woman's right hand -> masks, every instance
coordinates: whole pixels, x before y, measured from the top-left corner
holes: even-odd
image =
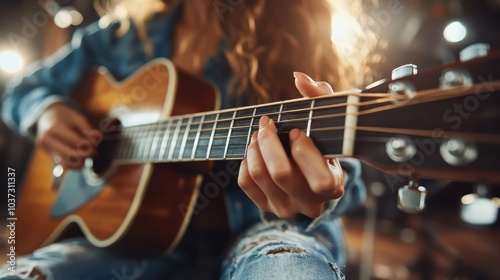
[[[67,105],[61,102],[57,102],[49,106],[42,114],[37,122],[37,128],[36,143],[55,158],[59,158],[61,163],[65,168],[76,169],[83,167],[85,158],[91,157],[95,155],[97,146],[102,140],[102,133],[98,130],[93,128],[84,116]]]

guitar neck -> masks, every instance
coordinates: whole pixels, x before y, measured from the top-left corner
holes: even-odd
[[[433,69],[411,76],[379,81],[360,91],[341,92],[333,95],[311,98],[305,98],[226,110],[186,115],[175,115],[163,121],[145,124],[148,120],[152,122],[159,119],[160,114],[149,118],[141,110],[139,114],[109,114],[110,118],[116,115],[124,126],[116,125],[108,119],[101,119],[102,112],[96,112],[94,123],[106,128],[110,125],[110,131],[104,131],[104,140],[98,147],[98,157],[94,162],[97,173],[106,169],[110,161],[119,164],[177,162],[215,160],[240,160],[245,158],[252,134],[258,130],[259,119],[263,116],[269,116],[277,125],[277,131],[285,150],[289,151],[289,132],[295,128],[305,131],[325,157],[352,157],[357,158],[386,172],[403,176],[415,176],[439,179],[458,179],[467,181],[500,182],[497,153],[500,143],[499,129],[500,79],[497,69],[500,62],[500,53],[490,56],[447,65]],[[199,90],[197,86],[185,89],[181,102],[196,102],[206,110],[214,106],[215,100],[200,101],[188,95]],[[182,77],[180,84],[191,85],[195,82]],[[161,112],[161,104],[156,111]]]
[[[284,146],[288,150],[288,134],[294,127],[302,130],[311,137],[321,152],[328,157],[352,156],[357,116],[358,93],[348,92],[333,96],[293,100],[227,110],[189,115],[176,116],[162,122],[121,128],[120,132],[108,135],[106,141],[114,141],[114,160],[122,163],[169,162],[175,162],[205,160],[239,160],[245,158],[252,133],[257,130],[260,117],[269,116],[277,124],[278,132]]]

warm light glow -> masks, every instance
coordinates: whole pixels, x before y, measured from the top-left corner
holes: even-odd
[[[461,200],[462,204],[464,204],[464,205],[473,203],[476,199],[476,195],[474,194],[470,194],[463,196]]]
[[[84,19],[82,14],[76,10],[70,10],[69,12],[72,17],[72,25],[76,26],[80,25],[83,21],[83,19]]]
[[[467,29],[461,22],[455,21],[446,26],[443,33],[444,37],[448,42],[452,42],[453,43],[462,41],[466,36],[467,34]]]
[[[13,73],[18,72],[22,68],[24,63],[22,58],[17,52],[11,51],[5,51],[1,53],[0,54],[0,68],[4,71],[9,73]]]
[[[59,27],[63,29],[70,27],[71,25],[76,26],[80,25],[83,21],[83,15],[74,8],[68,6],[57,11],[57,12],[54,17],[54,23]]]
[[[496,197],[492,198],[492,200],[494,204],[497,208],[500,208],[500,198]]]
[[[331,37],[333,42],[338,46],[346,48],[349,48],[355,45],[356,41],[356,29],[359,25],[355,19],[351,16],[345,13],[341,13],[334,16],[332,20],[332,35]]]
[[[72,26],[73,18],[71,14],[70,11],[69,11],[65,9],[60,9],[62,10],[58,11],[54,17],[54,23],[59,27],[63,29],[68,28],[71,24]]]
[[[486,225],[493,224],[497,220],[498,216],[498,208],[494,201],[488,198],[480,197],[474,194],[469,194],[462,197],[462,205],[460,211],[460,216],[462,220],[470,224],[479,225]]]

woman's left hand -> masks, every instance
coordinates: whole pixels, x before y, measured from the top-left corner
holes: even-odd
[[[238,183],[243,190],[261,210],[274,213],[281,218],[290,218],[299,212],[311,218],[319,216],[326,201],[340,197],[344,191],[343,171],[337,159],[326,160],[312,141],[303,131],[294,128],[290,133],[291,159],[286,153],[279,139],[274,121],[266,116],[262,116],[259,123],[259,130],[254,133],[247,152],[247,158],[242,161],[238,179]],[[306,97],[333,94],[331,86],[325,82],[315,82],[308,76],[299,72],[294,72],[296,86],[302,95]]]

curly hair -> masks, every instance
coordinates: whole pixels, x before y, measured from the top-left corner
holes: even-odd
[[[292,71],[301,71],[309,74],[313,79],[326,81],[333,85],[336,91],[362,86],[371,81],[373,77],[372,67],[381,60],[378,50],[379,43],[370,26],[373,22],[363,11],[362,0],[289,0],[285,1],[269,0],[242,0],[228,12],[224,13],[223,21],[220,15],[206,18],[216,21],[224,35],[228,40],[228,46],[225,53],[233,72],[231,84],[232,92],[237,99],[253,104],[293,98],[299,96],[293,82]],[[130,17],[138,27],[139,35],[146,45],[147,50],[152,51],[144,26],[149,18],[156,13],[166,13],[174,6],[180,4],[184,0],[96,0],[98,9],[104,14],[111,15],[123,23],[119,32],[126,32]],[[349,40],[335,40],[335,31],[344,32],[349,28]],[[340,20],[337,27],[332,29],[332,23],[336,23],[335,18],[347,16],[351,19],[348,26]],[[213,15],[218,12],[215,5],[209,13]]]

